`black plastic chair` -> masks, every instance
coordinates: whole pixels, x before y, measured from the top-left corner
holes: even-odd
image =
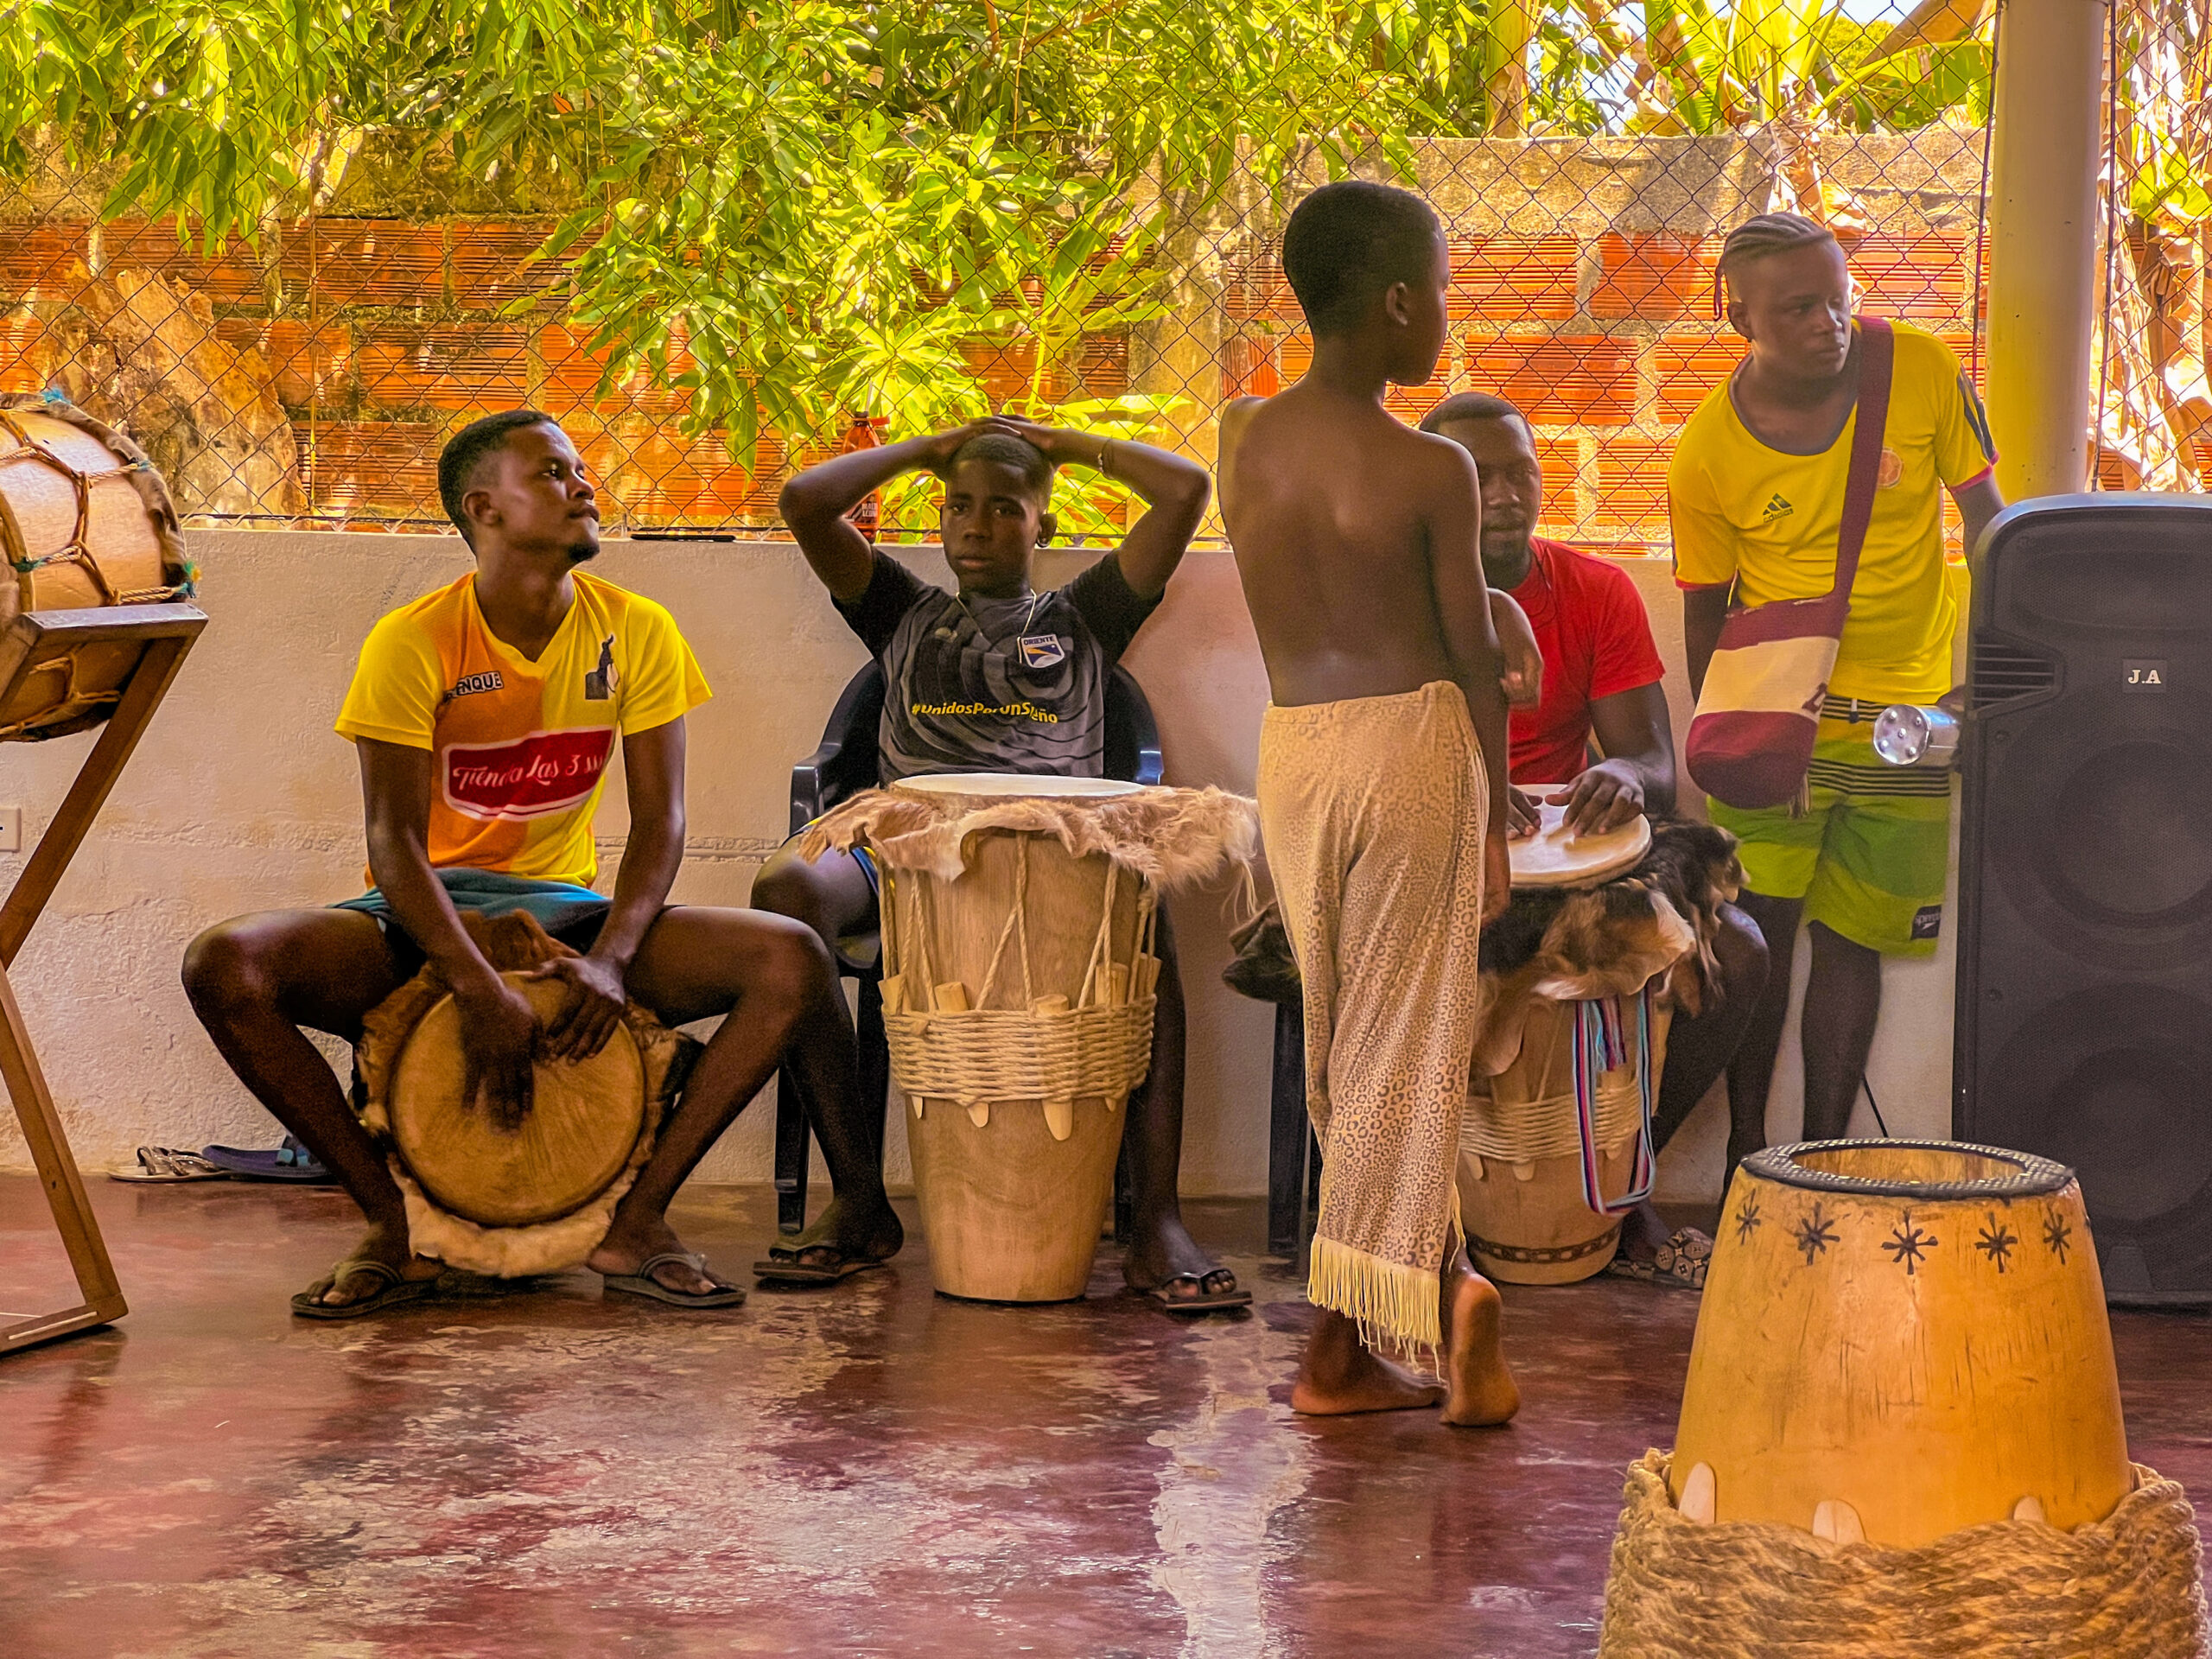
[[[795,835],[842,801],[879,782],[878,735],[886,689],[880,664],[872,659],[849,681],[830,715],[818,750],[792,768],[789,831]],[[859,981],[857,1027],[860,1080],[863,1100],[872,1104],[875,1155],[880,1160],[889,1084],[889,1058],[880,1003],[880,938],[873,931],[839,938],[834,953],[840,975]],[[1164,771],[1156,723],[1144,692],[1132,675],[1117,664],[1110,672],[1105,693],[1104,770],[1109,777],[1147,785],[1159,785]],[[777,1084],[774,1170],[779,1232],[789,1236],[803,1230],[806,1211],[810,1130],[799,1092],[788,1072],[779,1071]],[[1126,1146],[1116,1180],[1115,1217],[1116,1237],[1125,1237],[1129,1225]]]

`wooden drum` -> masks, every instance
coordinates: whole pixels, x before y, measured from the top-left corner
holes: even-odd
[[[1986,1147],[1938,1142],[1824,1141],[1768,1149],[1745,1160],[1729,1193],[1700,1309],[1668,1485],[1686,1518],[1783,1523],[1836,1541],[1912,1548],[1978,1524],[2032,1517],[2066,1532],[2105,1519],[2133,1488],[2101,1279],[2078,1185],[2071,1171],[2041,1158]]]
[[[1103,851],[1071,852],[1083,814],[1140,791],[1136,785],[1101,779],[965,773],[918,777],[889,785],[892,800],[959,816],[1034,806],[1033,827],[954,828],[951,856],[930,868],[886,863],[882,899],[883,1000],[893,1073],[912,1105],[908,1137],[935,1287],[956,1297],[1014,1303],[1070,1300],[1084,1294],[1110,1197],[1128,1098],[1148,1070],[1158,960],[1153,953],[1154,899],[1146,882]]]
[[[458,1009],[433,969],[426,968],[367,1016],[359,1055],[362,1120],[385,1147],[390,1168],[406,1198],[413,1249],[479,1274],[515,1276],[562,1270],[582,1262],[604,1236],[614,1208],[649,1154],[697,1046],[632,1004],[601,1052],[583,1062],[537,1063],[530,1110],[512,1122],[467,1098]],[[559,1014],[568,992],[558,982],[530,978],[528,969],[569,951],[521,912],[491,920],[465,911],[461,918],[493,965],[531,1002],[543,1027]]]
[[[1510,1048],[1500,1057],[1495,1038],[1478,1055],[1463,1129],[1458,1181],[1463,1225],[1476,1266],[1491,1278],[1513,1283],[1565,1285],[1600,1273],[1616,1252],[1623,1213],[1650,1189],[1649,1117],[1663,1060],[1670,1006],[1662,991],[1664,969],[1694,947],[1694,933],[1669,910],[1656,950],[1645,906],[1619,931],[1602,922],[1570,930],[1590,983],[1567,984],[1559,974],[1505,977],[1490,1023]],[[1642,816],[1607,835],[1570,838],[1562,826],[1563,807],[1541,804],[1539,831],[1510,844],[1516,906],[1536,907],[1545,889],[1599,887],[1634,869],[1652,846],[1651,827]]]
[[[0,575],[0,633],[18,614],[167,603],[184,600],[192,591],[191,574],[171,503],[159,475],[136,445],[64,402],[35,396],[0,397],[0,551],[9,569]],[[40,740],[79,732],[107,719],[147,646],[143,639],[46,646],[0,709],[0,740]]]
[[[531,1109],[518,1123],[500,1123],[464,1098],[465,1070],[457,1007],[449,995],[433,1005],[407,1036],[394,1065],[387,1100],[393,1149],[429,1197],[451,1214],[482,1226],[524,1226],[571,1214],[603,1192],[621,1173],[646,1126],[646,1090],[642,1056],[631,1031],[620,1027],[600,1052],[582,1063],[536,1065]],[[563,986],[510,973],[502,976],[530,1001],[543,1027],[557,1017],[566,999]]]

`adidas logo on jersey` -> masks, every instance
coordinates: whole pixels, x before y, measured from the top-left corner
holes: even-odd
[[[1770,499],[1763,511],[1763,523],[1770,523],[1778,518],[1791,514],[1794,511],[1792,505],[1777,492]]]

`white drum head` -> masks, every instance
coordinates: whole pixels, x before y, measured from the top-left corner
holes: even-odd
[[[1597,835],[1570,837],[1563,824],[1565,805],[1536,803],[1541,824],[1535,835],[1508,842],[1512,885],[1515,888],[1591,885],[1632,869],[1649,849],[1652,837],[1648,819],[1640,815],[1618,830]]]
[[[920,774],[897,780],[894,788],[946,797],[1096,798],[1123,796],[1141,791],[1141,785],[1118,779],[993,772]]]

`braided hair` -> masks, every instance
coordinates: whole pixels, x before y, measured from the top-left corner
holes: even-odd
[[[1791,213],[1770,213],[1754,216],[1734,228],[1726,238],[1715,269],[1720,279],[1732,280],[1745,267],[1777,255],[1819,245],[1839,245],[1832,230],[1805,216]]]

